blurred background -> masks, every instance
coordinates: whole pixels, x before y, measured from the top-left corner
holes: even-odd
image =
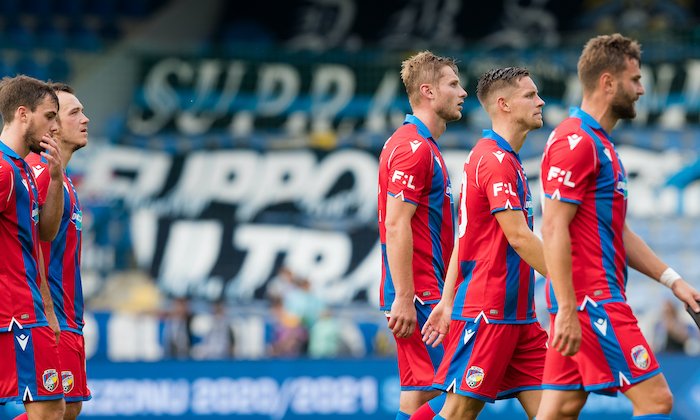
[[[700,4],[694,1],[498,0],[477,3],[457,0],[302,0],[243,2],[216,0],[1,0],[0,5],[0,75],[24,74],[73,84],[90,120],[90,145],[74,155],[69,171],[79,188],[83,205],[83,276],[87,313],[88,376],[94,399],[84,404],[84,418],[278,419],[393,418],[399,404],[393,340],[377,305],[380,263],[376,215],[377,158],[382,145],[410,109],[399,77],[400,61],[423,48],[459,59],[461,81],[469,93],[462,120],[451,124],[439,141],[455,185],[468,151],[489,123],[475,98],[476,79],[494,66],[528,66],[545,102],[545,127],[529,135],[521,153],[533,189],[539,189],[539,160],[548,134],[580,100],[575,64],[584,42],[593,35],[619,31],[642,41],[645,94],[637,104],[638,118],[618,126],[613,134],[630,176],[628,222],[669,264],[700,288],[700,141]],[[674,418],[695,419],[700,411],[700,333],[668,290],[634,272],[630,274],[628,296],[648,340],[655,347],[675,395]],[[632,409],[626,399],[591,397],[581,418],[629,418]],[[519,405],[508,401],[487,406],[482,418],[523,418]],[[541,278],[537,295],[540,319],[546,324]],[[0,419],[11,418],[20,406],[0,407]]]

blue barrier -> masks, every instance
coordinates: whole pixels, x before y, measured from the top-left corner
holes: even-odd
[[[392,419],[398,406],[398,379],[394,360],[388,359],[340,360],[281,360],[214,362],[168,361],[153,363],[125,363],[91,362],[88,367],[93,399],[85,404],[81,418],[108,420],[122,418],[138,420],[151,418],[213,420],[228,418],[257,419]],[[674,419],[696,419],[700,410],[700,359],[690,357],[661,355],[659,358],[675,396]],[[580,419],[629,419],[632,412],[631,403],[624,397],[613,398],[591,395]],[[487,405],[480,418],[489,419],[503,419],[524,418],[524,413],[516,400],[507,400]]]

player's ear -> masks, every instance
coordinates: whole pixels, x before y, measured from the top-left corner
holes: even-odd
[[[505,112],[510,112],[510,107],[505,97],[498,97],[497,100],[497,105],[499,109]]]
[[[419,88],[421,96],[426,98],[429,99],[433,99],[434,97],[433,88],[431,84],[425,83],[421,84]]]
[[[15,119],[22,122],[26,122],[28,117],[27,112],[28,114],[28,109],[24,106],[20,106],[16,109],[15,114]]]
[[[604,93],[609,94],[613,93],[615,83],[615,79],[611,73],[607,72],[603,72],[599,78],[598,82],[600,87]]]

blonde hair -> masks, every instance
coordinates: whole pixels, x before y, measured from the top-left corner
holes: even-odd
[[[641,64],[641,47],[638,42],[630,38],[625,37],[618,33],[610,35],[600,35],[589,40],[584,47],[578,62],[578,74],[584,91],[591,91],[595,89],[598,80],[601,74],[607,71],[614,74],[618,74],[625,70],[628,59],[634,59]]]
[[[441,71],[445,66],[449,66],[457,75],[458,71],[455,58],[435,56],[431,51],[426,50],[418,53],[410,57],[402,62],[401,71],[401,78],[405,87],[409,101],[412,106],[419,102],[420,94],[420,85],[426,83],[435,83],[439,80]]]

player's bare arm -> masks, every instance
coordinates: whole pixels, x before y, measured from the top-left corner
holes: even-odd
[[[555,320],[555,332],[552,341],[552,346],[564,356],[572,356],[578,352],[581,342],[581,329],[577,312],[577,304],[573,286],[572,275],[571,242],[569,226],[578,209],[576,205],[556,200],[546,199],[542,225],[543,247],[545,261],[558,304],[558,310]]]
[[[669,267],[654,252],[641,237],[640,237],[625,224],[623,239],[628,258],[628,262],[629,266],[651,278],[661,282],[662,275]],[[690,307],[696,312],[700,312],[700,306],[697,302],[700,298],[700,293],[682,278],[677,277],[670,287],[676,297]]]
[[[42,298],[46,317],[50,327],[54,333],[57,344],[60,337],[60,328],[54,309],[53,301],[51,296],[44,264],[43,252],[39,246],[38,257],[39,257],[38,266],[41,284],[40,285],[40,291]]]
[[[444,339],[449,330],[454,302],[454,294],[456,282],[459,270],[459,266],[458,262],[459,258],[459,239],[457,239],[452,252],[443,288],[443,292],[440,301],[433,309],[422,329],[422,338],[425,343],[433,347],[437,347]]]
[[[529,228],[521,210],[504,210],[494,214],[510,245],[518,254],[522,259],[542,275],[547,275],[547,270],[544,257],[542,242]]]
[[[386,243],[387,257],[395,289],[396,295],[391,308],[388,326],[397,337],[404,338],[412,336],[417,324],[417,316],[414,304],[414,297],[415,293],[412,268],[413,252],[413,242],[411,220],[416,210],[416,206],[390,196],[387,201],[385,225],[386,229]]]
[[[42,241],[52,241],[58,232],[63,212],[64,203],[63,184],[63,167],[59,148],[56,140],[47,134],[42,137],[41,145],[44,150],[40,155],[48,161],[48,168],[51,180],[48,187],[46,199],[40,211],[39,220],[39,236]]]

